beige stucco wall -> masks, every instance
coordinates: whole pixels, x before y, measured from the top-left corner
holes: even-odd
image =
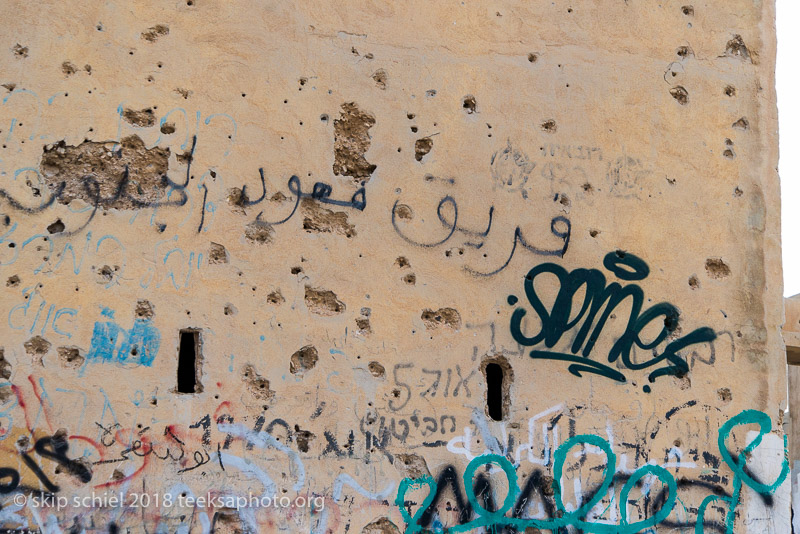
[[[788,533],[790,513],[782,425],[787,390],[782,321],[773,2],[711,1],[694,4],[608,0],[593,2],[224,2],[209,0],[87,3],[71,1],[52,3],[5,2],[0,8],[0,97],[0,261],[3,277],[0,451],[1,525],[53,532],[382,532],[514,526],[520,531],[692,532],[705,503],[705,531]],[[195,394],[177,392],[180,331],[196,332],[200,354]],[[503,371],[499,422],[490,418],[486,369],[492,363]],[[483,507],[500,506],[510,491],[514,510],[492,516],[468,501],[477,493]],[[285,497],[277,506],[230,506],[235,498]],[[494,454],[495,469],[483,469],[482,453]]]

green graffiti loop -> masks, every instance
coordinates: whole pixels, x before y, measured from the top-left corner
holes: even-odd
[[[671,513],[677,500],[678,487],[674,476],[660,465],[647,464],[637,469],[625,483],[616,500],[619,506],[620,524],[598,523],[585,519],[591,511],[607,494],[616,472],[616,457],[607,441],[599,436],[589,435],[577,435],[560,444],[553,457],[553,486],[557,517],[546,519],[531,519],[507,517],[520,493],[516,469],[506,457],[496,454],[487,454],[474,458],[468,465],[463,476],[467,496],[474,518],[466,523],[445,528],[446,533],[455,534],[485,527],[513,527],[521,531],[528,527],[554,531],[562,527],[572,526],[585,532],[599,534],[633,534],[655,526],[665,520]],[[770,433],[772,426],[768,414],[754,410],[744,410],[724,424],[719,430],[718,447],[724,461],[733,472],[733,491],[730,497],[712,495],[705,498],[698,510],[694,534],[703,534],[706,509],[715,501],[724,501],[730,506],[726,515],[726,534],[732,534],[737,506],[740,502],[743,483],[760,494],[772,494],[783,484],[789,473],[787,442],[784,436],[784,456],[780,473],[774,482],[768,484],[757,481],[745,471],[746,459],[760,444],[764,436]],[[606,457],[603,481],[593,493],[593,497],[573,511],[567,511],[563,498],[562,478],[569,453],[575,446],[588,446],[599,448]],[[423,527],[417,523],[433,501],[439,487],[433,477],[427,475],[416,479],[405,478],[401,483],[395,501],[407,526],[405,534],[421,533]],[[668,495],[662,506],[650,517],[634,523],[628,523],[628,504],[631,493],[644,478],[656,479],[668,489]],[[500,509],[492,512],[483,507],[476,496],[473,480],[478,469],[488,463],[498,466],[506,478],[508,492]],[[759,426],[759,433],[734,460],[725,443],[734,428],[754,423]],[[409,489],[418,489],[427,486],[429,493],[413,517],[404,498]]]

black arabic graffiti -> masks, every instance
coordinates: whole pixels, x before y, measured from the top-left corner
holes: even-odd
[[[437,207],[437,215],[440,222],[448,231],[447,235],[441,240],[428,243],[416,241],[405,235],[398,223],[398,215],[399,199],[394,203],[392,210],[392,224],[397,234],[404,240],[413,245],[425,248],[433,248],[442,245],[452,238],[457,231],[474,240],[463,243],[477,250],[485,244],[484,240],[490,233],[492,226],[494,211],[494,206],[489,207],[488,222],[485,230],[481,231],[471,230],[458,225],[458,207],[454,198],[448,195],[440,200]],[[551,220],[550,229],[552,234],[563,241],[563,246],[555,249],[541,249],[529,243],[525,238],[519,226],[515,227],[511,250],[508,257],[502,265],[495,269],[487,272],[479,271],[468,266],[463,266],[464,270],[473,275],[487,277],[497,274],[507,267],[519,246],[528,251],[538,255],[563,257],[568,248],[571,232],[571,222],[565,216],[556,216]],[[444,214],[443,208],[448,205],[452,207],[453,215],[452,223]]]

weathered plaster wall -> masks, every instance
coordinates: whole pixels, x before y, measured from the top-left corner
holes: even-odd
[[[54,532],[404,532],[501,528],[529,532],[691,532],[788,532],[790,515],[782,423],[786,400],[779,252],[773,1],[716,0],[694,3],[624,1],[394,2],[250,2],[209,0],[22,3],[2,3],[0,137],[0,263],[3,277],[0,485],[2,525]],[[284,497],[277,506],[232,506],[229,497]],[[180,338],[199,363],[178,381]]]

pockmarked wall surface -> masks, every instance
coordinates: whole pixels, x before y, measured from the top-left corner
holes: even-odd
[[[287,532],[391,534],[401,532],[789,532],[789,469],[781,424],[787,399],[782,324],[773,1],[715,0],[696,3],[622,1],[396,2],[385,1],[253,2],[206,0],[26,3],[13,0],[0,5],[0,263],[3,281],[0,326],[0,526],[46,532]]]

